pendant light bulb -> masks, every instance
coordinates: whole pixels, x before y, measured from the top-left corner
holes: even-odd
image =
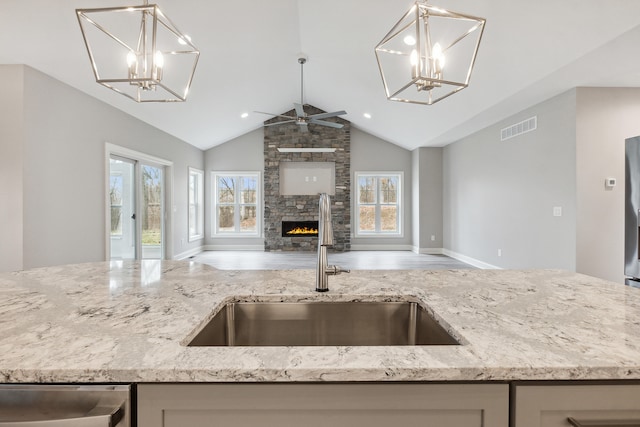
[[[159,81],[160,79],[161,81],[163,76],[164,58],[163,54],[159,51],[156,51],[154,55],[154,62],[155,78]]]
[[[127,65],[130,67],[136,63],[136,56],[134,52],[133,51],[129,51],[129,52],[127,55]]]
[[[137,74],[137,58],[135,52],[131,51],[129,51],[126,58],[129,72],[129,78],[135,78]]]
[[[442,72],[443,69],[445,65],[445,57],[443,53],[441,45],[439,43],[435,43],[432,50],[432,54],[435,66],[436,72]]]
[[[155,66],[159,68],[163,68],[164,66],[164,58],[163,54],[160,51],[156,51],[155,56]]]
[[[418,53],[416,49],[413,49],[410,55],[410,63],[413,67],[414,66],[418,65]]]
[[[419,64],[418,66],[419,60],[418,53],[416,49],[413,49],[410,55],[411,74],[414,79],[418,77],[419,71],[418,73]]]

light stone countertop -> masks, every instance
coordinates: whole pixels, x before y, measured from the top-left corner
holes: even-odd
[[[444,381],[590,379],[640,379],[640,290],[569,272],[541,270],[360,271],[330,278],[330,293],[314,292],[314,270],[260,271],[224,271],[185,261],[145,261],[79,264],[0,274],[0,382],[263,382],[320,381]],[[400,300],[419,300],[464,343],[459,346],[324,347],[185,347],[185,343],[222,302],[233,300],[259,301]]]

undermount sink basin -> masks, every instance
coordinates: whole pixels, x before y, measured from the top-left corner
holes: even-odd
[[[188,345],[193,346],[392,346],[415,345],[459,345],[458,341],[430,316],[425,309],[414,302],[236,302],[226,304],[203,328]]]

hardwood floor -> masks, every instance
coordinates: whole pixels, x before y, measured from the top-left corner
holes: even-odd
[[[472,269],[476,267],[443,255],[435,255],[417,254],[410,251],[352,251],[346,252],[328,253],[329,264],[335,264],[347,269],[362,270],[425,269],[423,270]],[[221,270],[271,270],[294,269],[316,269],[316,252],[274,252],[252,251],[205,251],[190,258],[193,261],[210,265]]]

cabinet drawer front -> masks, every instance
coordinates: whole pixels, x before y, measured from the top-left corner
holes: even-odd
[[[508,384],[458,384],[452,385],[430,384],[175,384],[140,384],[138,388],[138,427],[212,426],[215,419],[215,426],[258,426],[262,427],[300,425],[310,427],[331,425],[336,427],[362,425],[373,427],[382,426],[420,425],[458,427],[508,427]]]
[[[270,427],[294,426],[317,427],[346,427],[361,426],[374,427],[407,426],[480,427],[487,425],[483,420],[483,414],[481,410],[473,411],[446,411],[412,410],[395,411],[382,409],[376,410],[333,410],[329,408],[324,410],[301,410],[285,409],[268,411],[251,409],[230,411],[220,410],[164,410],[162,427],[211,426],[213,420],[216,427],[247,427],[251,426]]]
[[[572,425],[605,427],[640,426],[640,385],[560,385],[519,385],[515,387],[515,406],[514,427],[567,427]],[[568,418],[574,419],[573,424]]]

